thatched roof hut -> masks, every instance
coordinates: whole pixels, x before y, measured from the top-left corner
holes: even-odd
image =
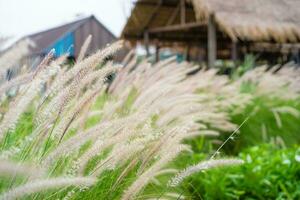
[[[283,49],[286,53],[292,52],[293,49],[299,48],[300,34],[300,0],[192,0],[138,0],[122,33],[122,37],[130,41],[134,44],[139,41],[145,44],[151,43],[160,46],[168,46],[174,44],[184,46],[197,46],[209,52],[204,56],[208,57],[209,63],[214,61],[216,57],[223,58],[234,58],[247,52],[261,52],[282,53]]]
[[[192,0],[193,3],[197,19],[204,20],[211,14],[215,15],[216,22],[224,32],[234,40],[238,38],[242,40],[263,41],[271,41],[273,40],[280,43],[291,42],[296,42],[300,40],[300,11],[299,13],[300,4],[300,0],[253,0],[232,0],[228,1],[218,0]]]

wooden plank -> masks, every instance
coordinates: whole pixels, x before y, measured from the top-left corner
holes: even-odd
[[[193,23],[188,23],[176,25],[172,25],[168,26],[160,27],[149,29],[149,32],[152,33],[166,32],[173,31],[183,30],[192,28],[199,27],[206,25],[206,23],[202,22],[191,22]]]
[[[208,22],[208,66],[209,68],[213,68],[215,64],[216,58],[217,46],[216,29],[216,25],[214,15],[211,14],[209,17]]]

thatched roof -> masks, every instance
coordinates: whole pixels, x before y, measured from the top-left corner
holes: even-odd
[[[145,28],[151,29],[152,28],[161,27],[165,26],[170,23],[170,18],[172,18],[172,13],[177,9],[177,5],[180,0],[163,0],[162,5],[158,6],[160,0],[138,0],[135,4],[135,6],[122,32],[121,37],[133,41],[135,41],[143,38],[143,33]],[[172,30],[172,34],[168,33],[169,34],[159,34],[159,38],[165,41],[169,41],[171,42],[185,40],[189,38],[193,40],[195,39],[194,35],[191,33],[188,35],[183,36],[180,30],[177,32]],[[196,21],[195,14],[192,6],[189,2],[186,11],[186,21],[191,22]],[[176,24],[180,23],[180,19],[176,15],[173,21],[172,24]]]
[[[300,4],[300,0],[191,0],[194,6],[197,19],[200,20],[207,18],[208,14],[213,13],[219,26],[231,37],[234,39],[239,38],[242,40],[251,40],[255,41],[268,40],[274,40],[278,42],[295,42],[300,40],[300,11],[299,13]]]
[[[233,40],[252,41],[258,42],[269,41],[274,41],[280,43],[300,42],[300,0],[186,0],[186,22],[199,22],[207,23],[208,17],[212,13],[215,17],[220,35],[224,34],[229,38]],[[150,29],[166,26],[170,20],[174,11],[177,7],[179,0],[163,0],[159,8],[158,5],[159,0],[138,0],[126,25],[122,33],[122,37],[132,40],[137,40],[142,39],[145,28]],[[154,37],[160,40],[186,40],[193,41],[193,38],[197,40],[205,40],[206,34],[206,27],[199,28],[191,27],[190,29],[182,31],[174,31],[166,33],[153,33]],[[173,24],[181,23],[178,15],[172,23]],[[153,15],[154,11],[158,13]]]

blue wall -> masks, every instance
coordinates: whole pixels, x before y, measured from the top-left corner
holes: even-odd
[[[70,56],[74,56],[74,44],[75,40],[74,37],[74,33],[72,32],[70,33],[69,33],[62,38],[61,38],[54,43],[53,45],[48,48],[47,47],[47,52],[54,48],[55,50],[55,56],[58,57],[63,55],[67,53],[69,53]]]

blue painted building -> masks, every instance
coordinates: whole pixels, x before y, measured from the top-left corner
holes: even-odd
[[[116,37],[105,27],[93,16],[92,16],[66,24],[47,30],[34,34],[24,37],[29,39],[34,42],[35,46],[31,48],[30,57],[32,58],[41,57],[47,54],[51,49],[55,48],[55,55],[58,57],[67,53],[68,53],[70,57],[76,59],[85,40],[89,35],[92,35],[92,41],[86,54],[90,54],[95,51],[104,47],[109,43],[111,43],[116,40]]]

